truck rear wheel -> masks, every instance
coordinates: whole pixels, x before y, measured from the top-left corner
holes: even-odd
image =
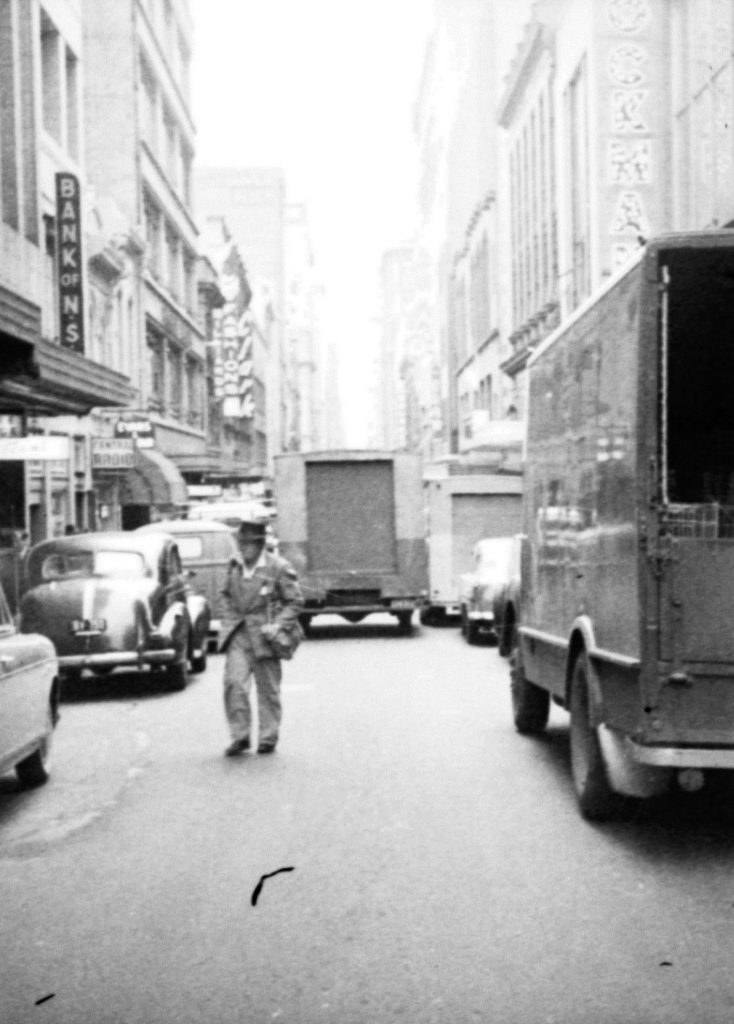
[[[600,821],[607,820],[618,815],[624,806],[625,799],[610,788],[602,751],[596,727],[592,724],[589,688],[589,672],[586,652],[581,652],[577,657],[572,671],[570,705],[570,743],[572,776],[578,804],[582,815],[589,820]]]
[[[543,733],[548,721],[550,706],[550,696],[548,692],[529,681],[525,676],[520,647],[516,639],[510,661],[511,693],[514,723],[517,731],[522,734],[532,735]]]
[[[505,616],[504,621],[498,633],[498,652],[500,656],[506,658],[510,656],[512,652],[512,647],[514,640],[515,633],[514,614],[511,608],[507,607],[505,611]]]
[[[401,635],[409,635],[412,631],[412,611],[410,612],[402,612],[398,614],[398,629]]]

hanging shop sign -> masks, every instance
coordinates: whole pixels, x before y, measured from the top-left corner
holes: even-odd
[[[134,447],[142,449],[153,448],[155,444],[154,429],[150,419],[144,416],[126,415],[117,419],[114,426],[114,434],[116,438],[128,438],[134,442]]]
[[[58,285],[60,346],[84,353],[84,315],[81,202],[79,181],[76,175],[66,172],[58,172],[55,177],[56,193],[57,255],[57,277]]]
[[[0,461],[21,461],[25,460],[46,461],[68,460],[70,455],[70,440],[68,436],[58,435],[36,435],[25,437],[0,437]]]
[[[254,322],[247,306],[250,294],[238,263],[236,250],[233,246],[224,263],[220,277],[220,288],[225,299],[224,305],[214,313],[215,368],[214,373],[215,397],[222,402],[222,416],[233,419],[252,418],[255,410],[253,391],[253,354]]]
[[[95,436],[92,440],[92,470],[124,471],[133,468],[135,464],[135,449],[132,437],[99,438]]]

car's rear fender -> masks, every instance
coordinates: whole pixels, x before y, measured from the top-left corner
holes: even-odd
[[[169,606],[162,617],[158,628],[158,632],[166,644],[170,644],[185,655],[190,627],[189,614],[185,603],[181,601],[176,601]]]

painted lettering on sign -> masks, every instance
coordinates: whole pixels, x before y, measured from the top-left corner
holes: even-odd
[[[214,313],[214,337],[216,348],[214,381],[216,398],[222,403],[222,415],[226,418],[253,418],[255,411],[253,388],[253,359],[254,321],[246,305],[236,264],[231,266],[226,262],[221,275],[220,285],[225,301],[223,307]]]
[[[57,251],[57,276],[58,284],[60,345],[84,353],[84,302],[82,268],[82,234],[80,189],[78,178],[69,172],[58,172],[55,179],[56,187]]]

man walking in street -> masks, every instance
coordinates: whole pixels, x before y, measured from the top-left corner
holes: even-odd
[[[258,754],[272,753],[277,745],[282,711],[280,693],[282,673],[281,658],[290,658],[303,635],[298,617],[302,607],[302,596],[296,573],[290,563],[265,549],[266,529],[264,523],[257,521],[241,522],[237,536],[241,557],[232,559],[228,569],[226,585],[222,593],[222,641],[220,649],[226,652],[224,675],[224,704],[232,741],[225,751],[226,756],[235,756],[250,750],[251,711],[250,696],[253,676],[257,692],[259,725]]]

